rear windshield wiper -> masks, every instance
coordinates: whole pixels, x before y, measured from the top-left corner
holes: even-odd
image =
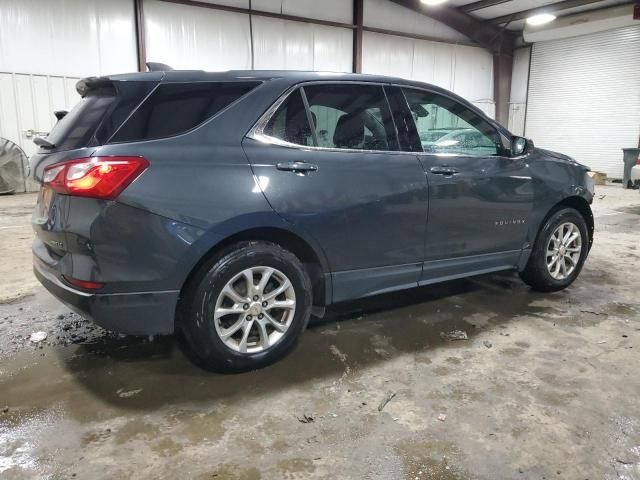
[[[55,144],[49,141],[42,137],[34,137],[33,142],[38,146],[47,149],[51,149],[55,148]]]

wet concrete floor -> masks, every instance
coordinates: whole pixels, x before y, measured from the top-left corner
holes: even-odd
[[[28,255],[6,257],[2,268],[12,272],[12,285],[0,288],[0,479],[47,478],[344,479],[640,479],[640,283],[639,262],[640,194],[615,186],[599,187],[594,207],[597,219],[596,243],[580,278],[569,290],[551,295],[532,292],[513,273],[483,276],[332,307],[325,320],[313,322],[294,354],[270,368],[242,375],[215,375],[191,366],[174,338],[130,338],[107,333],[66,310],[31,280]],[[27,249],[30,236],[25,206],[34,200],[30,196],[0,199],[0,248]],[[440,332],[466,331],[468,340],[449,341]],[[47,340],[35,346],[27,338],[35,331],[47,331]],[[392,397],[380,412],[381,401]]]

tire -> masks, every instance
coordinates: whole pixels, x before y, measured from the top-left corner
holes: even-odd
[[[535,290],[543,292],[554,292],[564,289],[573,283],[578,276],[586,259],[589,249],[589,234],[585,220],[579,212],[572,208],[561,208],[550,215],[540,230],[527,264],[525,268],[520,274],[521,279]],[[580,250],[578,254],[575,241],[557,253],[568,252],[572,259],[559,257],[557,261],[553,262],[553,256],[547,256],[548,251],[555,251],[556,246],[562,246],[562,242],[555,241],[558,229],[563,228],[560,238],[564,236],[564,232],[569,232],[568,224],[574,226],[569,238],[579,232]],[[560,271],[554,275],[554,271],[562,269],[561,261],[564,263],[564,274]],[[548,262],[553,265],[548,268]],[[554,240],[550,239],[554,236]]]
[[[222,373],[238,373],[262,368],[286,356],[294,347],[308,324],[312,303],[311,282],[305,268],[295,255],[275,244],[266,242],[243,242],[234,245],[212,259],[203,266],[185,288],[186,293],[181,301],[179,328],[187,347],[187,353],[196,364],[207,370]],[[249,281],[243,272],[251,271],[254,289],[259,289],[261,282],[265,277],[269,279],[264,289],[253,291],[254,296],[248,295]],[[279,289],[287,285],[286,279],[291,287],[271,299]],[[276,305],[286,305],[286,308],[276,308]],[[263,302],[271,304],[267,308]],[[222,290],[230,285],[231,289]],[[234,328],[238,329],[230,335]]]

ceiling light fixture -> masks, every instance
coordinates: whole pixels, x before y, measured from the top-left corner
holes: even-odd
[[[526,19],[527,24],[535,26],[546,24],[555,20],[556,16],[552,14],[548,13],[543,13],[534,15]]]
[[[440,5],[446,2],[448,0],[421,0],[421,4],[422,3],[428,6],[435,6]]]

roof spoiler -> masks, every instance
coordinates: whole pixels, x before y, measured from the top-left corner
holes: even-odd
[[[106,77],[90,77],[79,80],[76,84],[76,89],[82,98],[91,90],[99,88],[111,87],[113,84],[112,80]]]
[[[147,62],[146,65],[147,67],[150,72],[159,71],[170,71],[174,70],[173,68],[165,64],[156,62]]]

